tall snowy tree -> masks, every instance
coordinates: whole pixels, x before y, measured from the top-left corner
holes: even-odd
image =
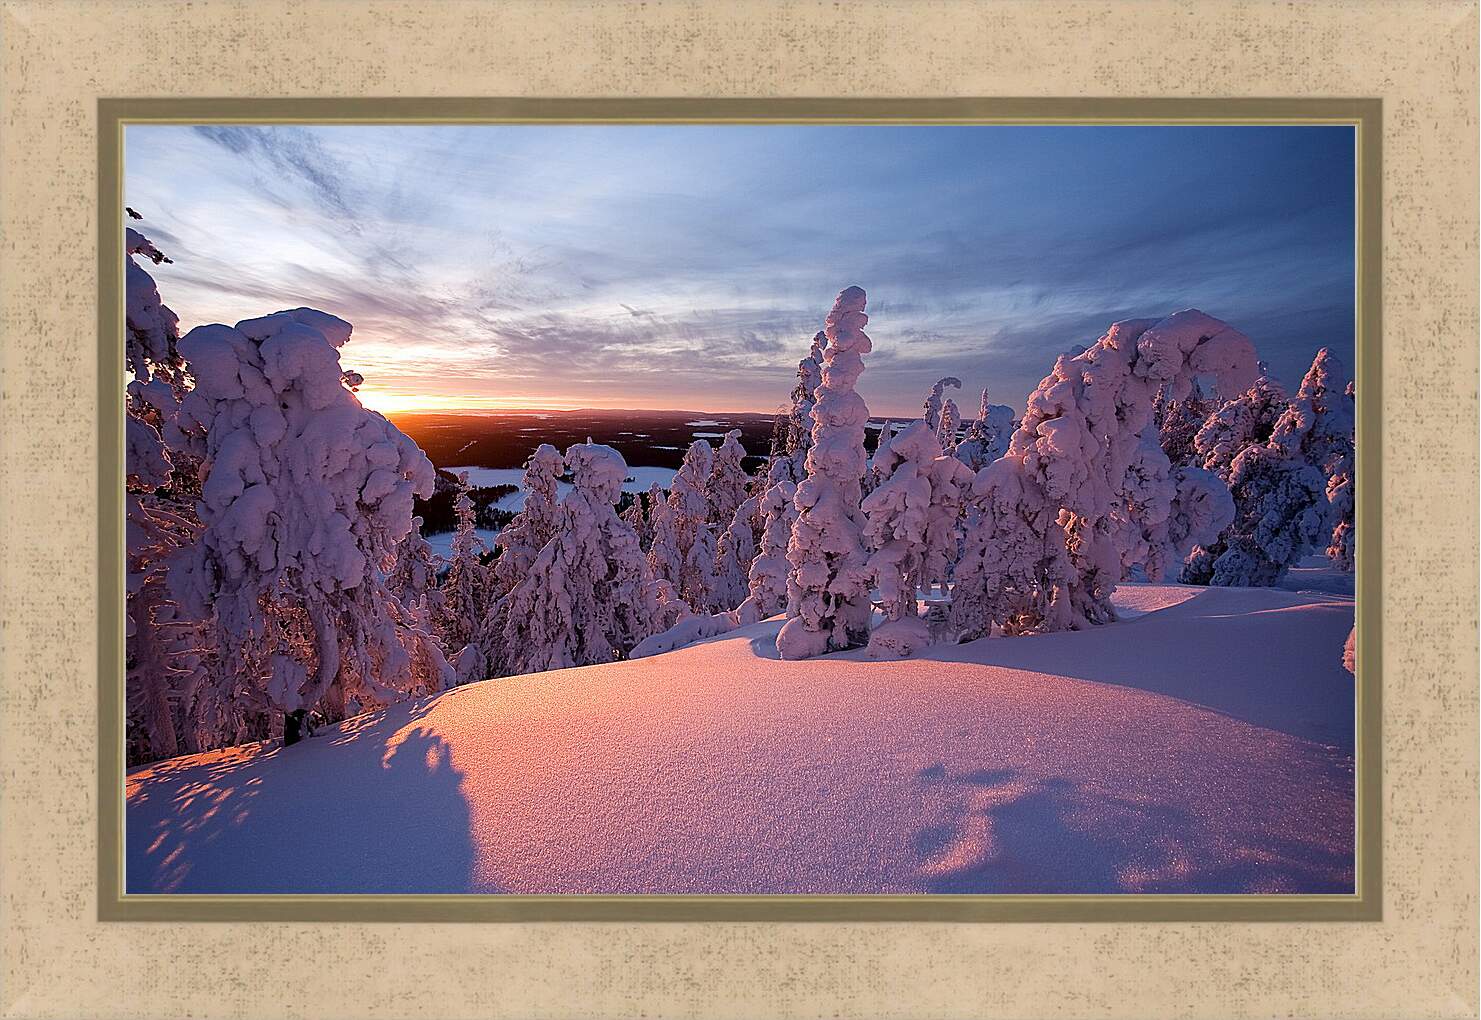
[[[171,582],[181,600],[200,616],[210,613],[220,632],[228,676],[248,678],[253,696],[285,715],[285,741],[292,743],[307,713],[318,712],[328,719],[448,685],[453,672],[434,641],[386,584],[397,546],[412,529],[412,496],[432,494],[434,468],[414,443],[380,415],[363,408],[346,386],[338,350],[350,337],[351,325],[322,311],[300,308],[238,323],[195,327],[178,344],[196,384],[181,404],[182,429],[196,441],[205,470],[200,507],[202,539],[172,565]]]
[[[489,551],[476,531],[476,512],[471,498],[467,471],[458,475],[458,489],[454,504],[456,525],[448,570],[439,587],[440,609],[436,622],[438,634],[446,651],[456,656],[475,639],[483,620],[491,607],[495,589],[494,576],[481,559]]]
[[[1142,517],[1146,509],[1177,505],[1207,510],[1197,498],[1178,499],[1177,479],[1148,467],[1144,441],[1158,391],[1168,387],[1173,400],[1186,397],[1196,376],[1215,376],[1222,393],[1249,388],[1256,374],[1253,346],[1242,333],[1202,313],[1190,309],[1161,320],[1132,320],[1116,323],[1092,347],[1076,355],[1063,355],[1032,395],[1006,454],[979,472],[973,484],[972,522],[956,572],[952,611],[956,630],[969,636],[986,635],[995,627],[1009,633],[1074,629],[1114,620],[1110,596],[1124,569],[1122,544],[1133,525],[1146,533],[1155,525]],[[1166,530],[1190,543],[1213,540],[1190,519]],[[1186,484],[1200,487],[1205,479],[1193,476]]]
[[[929,632],[917,609],[918,589],[945,577],[948,560],[954,559],[958,521],[963,505],[962,488],[971,484],[973,474],[956,458],[944,455],[938,440],[922,420],[909,425],[876,453],[875,468],[885,477],[861,504],[866,518],[863,534],[871,552],[867,565],[887,622],[871,633],[869,649],[875,657],[903,657],[929,643]]]
[[[862,328],[868,321],[865,291],[855,286],[840,292],[826,320],[821,382],[812,411],[812,442],[805,459],[806,476],[798,486],[795,501],[798,513],[786,554],[793,571],[788,582],[788,618],[777,638],[778,653],[785,659],[803,658],[862,644],[867,640],[871,610],[867,558],[862,542],[861,482],[865,469],[864,429],[869,410],[855,388],[864,368],[862,356],[871,350],[871,341]]]
[[[714,572],[715,536],[712,528],[707,490],[714,459],[713,448],[702,438],[692,443],[671,483],[668,497],[662,511],[655,515],[653,541],[647,557],[652,577],[669,582],[680,597],[697,613],[710,613],[715,585]]]
[[[1352,538],[1353,534],[1355,435],[1355,411],[1350,382],[1345,379],[1345,369],[1338,357],[1325,347],[1318,351],[1295,396],[1273,428],[1271,442],[1288,456],[1314,466],[1324,475],[1327,498],[1330,535],[1326,550],[1335,567],[1350,571],[1353,567]]]
[[[550,444],[540,444],[527,460],[522,481],[523,506],[494,539],[499,554],[493,563],[494,599],[511,590],[527,576],[539,552],[555,533],[558,522],[558,484],[566,466],[558,450]]]
[[[946,398],[941,408],[940,423],[937,434],[938,441],[944,453],[953,454],[957,445],[957,440],[961,422],[961,416],[956,404],[952,398]]]
[[[540,550],[529,573],[501,600],[501,610],[489,615],[479,644],[499,648],[503,654],[489,663],[496,676],[609,662],[622,657],[655,630],[657,612],[656,589],[648,575],[635,532],[614,512],[628,468],[620,453],[608,446],[589,443],[570,446],[563,458],[573,478],[573,488],[560,502],[556,533]],[[502,626],[502,635],[487,634],[489,625]]]

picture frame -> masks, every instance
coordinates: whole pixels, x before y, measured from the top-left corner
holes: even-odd
[[[105,677],[122,637],[96,609],[117,591],[105,487],[121,477],[102,445],[110,379],[99,372],[95,394],[82,385],[117,312],[89,299],[115,255],[106,152],[96,141],[143,108],[217,120],[233,104],[249,118],[272,108],[252,70],[166,60],[166,41],[140,29],[166,7],[20,5],[7,9],[6,103],[17,119],[5,161],[5,235],[30,238],[51,268],[20,262],[3,283],[7,307],[38,307],[34,331],[7,326],[6,358],[70,396],[58,411],[27,390],[9,404],[6,436],[22,436],[8,481],[25,455],[47,453],[14,492],[47,492],[89,513],[44,516],[41,502],[5,497],[7,619],[20,621],[7,644],[3,760],[6,1015],[383,1015],[427,1008],[411,989],[431,987],[457,1015],[615,1013],[766,1015],[1069,1015],[1086,1009],[1122,1014],[1475,1015],[1475,505],[1474,386],[1422,417],[1412,403],[1427,372],[1475,365],[1475,8],[1457,3],[1409,13],[1258,6],[1241,18],[1207,6],[1169,26],[1156,8],[1111,4],[1066,13],[1028,6],[946,5],[914,18],[897,5],[869,4],[854,13],[880,72],[868,90],[890,98],[802,99],[856,90],[794,58],[815,51],[791,38],[837,39],[837,13],[779,5],[743,4],[748,19],[665,4],[633,20],[622,5],[593,5],[546,30],[540,4],[454,5],[426,17],[421,34],[389,31],[395,5],[373,5],[340,25],[335,4],[304,4],[287,11],[295,52],[310,52],[334,18],[337,45],[365,44],[353,84],[377,114],[502,102],[426,97],[508,95],[509,111],[714,115],[729,97],[738,116],[915,116],[929,108],[1041,116],[1053,103],[1105,111],[1241,108],[1267,118],[1318,108],[1361,120],[1374,155],[1363,207],[1367,243],[1381,231],[1386,246],[1363,280],[1360,328],[1383,343],[1360,347],[1359,388],[1384,414],[1360,418],[1361,560],[1384,533],[1383,595],[1359,599],[1363,769],[1359,810],[1374,831],[1363,846],[1359,896],[1282,916],[1211,902],[1064,915],[1000,901],[990,916],[962,908],[884,912],[703,904],[636,915],[631,905],[518,903],[501,918],[442,902],[380,922],[373,903],[255,902],[240,914],[122,897],[108,834],[118,823],[114,748],[97,740],[118,706]],[[1086,60],[1098,43],[1136,33],[1195,51],[1235,38],[1243,64],[1219,66],[1191,91],[1177,75],[1198,66],[1180,50],[1149,77]],[[202,4],[184,21],[195,52],[282,39],[269,13]],[[312,57],[274,92],[309,120],[348,106],[318,96],[349,91]],[[1076,44],[1030,68],[1006,39],[1054,39],[1056,31]],[[720,50],[766,56],[731,82],[708,61]],[[305,989],[327,961],[350,987],[263,995],[264,985]],[[101,59],[121,38],[136,39],[147,58],[118,65]],[[1331,46],[1368,56],[1361,69],[1312,59]],[[481,57],[441,65],[438,79],[425,58],[465,46]],[[169,986],[148,977],[166,963],[200,978]],[[1180,975],[1150,975],[1148,960],[1180,958]],[[1423,437],[1423,457],[1378,459]],[[470,979],[480,965],[501,976],[492,988]],[[552,63],[555,53],[580,53],[589,62]],[[97,674],[97,712],[82,694]],[[976,43],[982,57],[956,63]]]
[[[917,921],[1376,920],[1381,918],[1381,636],[1382,574],[1381,521],[1381,250],[1382,105],[1379,100],[1029,99],[816,100],[812,99],[345,99],[144,99],[99,101],[99,222],[119,224],[115,231],[99,231],[99,537],[100,618],[103,626],[99,650],[99,916],[101,920],[608,921]],[[123,132],[133,125],[656,124],[748,125],[769,123],[837,125],[1150,125],[1165,126],[1336,125],[1354,128],[1356,217],[1357,592],[1355,708],[1356,838],[1353,894],[1111,894],[691,895],[207,894],[126,892],[124,877],[124,543],[123,260]]]

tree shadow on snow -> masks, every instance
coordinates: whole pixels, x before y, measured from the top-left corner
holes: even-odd
[[[985,770],[951,778],[942,764],[920,772],[922,782],[955,786],[959,795],[941,820],[917,829],[913,841],[926,891],[934,893],[1169,893],[1352,892],[1353,855],[1281,834],[1243,833],[1230,840],[1214,840],[1188,812],[1178,807],[1119,798],[1084,788],[1065,778],[1027,779],[1013,769]]]
[[[201,762],[165,762],[131,773],[126,813],[126,888],[128,892],[237,893],[405,893],[497,891],[471,888],[473,857],[469,812],[447,742],[414,721],[430,708],[431,700],[360,716],[292,747],[230,749]]]
[[[1272,589],[1209,589],[1186,602],[1136,618],[1082,631],[1009,638],[988,638],[957,646],[934,646],[920,658],[948,662],[973,662],[1127,687],[1164,695],[1264,728],[1352,753],[1355,742],[1353,677],[1341,665],[1342,646],[1353,623],[1353,603],[1334,599],[1271,609]]]

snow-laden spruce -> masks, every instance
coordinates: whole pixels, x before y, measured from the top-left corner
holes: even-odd
[[[971,471],[953,456],[944,455],[938,439],[924,421],[915,421],[880,449],[873,461],[883,479],[861,504],[866,517],[864,537],[871,551],[867,566],[886,622],[869,636],[870,655],[877,658],[905,656],[929,643],[929,632],[917,609],[919,588],[939,585],[944,592],[949,565],[955,558],[965,494],[973,479]]]
[[[668,497],[654,515],[654,537],[647,555],[652,577],[668,582],[680,598],[698,613],[709,613],[715,588],[715,536],[710,520],[710,507],[707,492],[714,461],[714,450],[704,439],[697,439],[691,444],[670,484]]]
[[[1159,393],[1154,410],[1154,424],[1157,428],[1159,444],[1174,468],[1200,463],[1194,439],[1217,408],[1216,402],[1205,398],[1200,382],[1195,378],[1188,396],[1180,400],[1169,400],[1165,391]]]
[[[181,604],[168,585],[169,563],[199,539],[197,462],[175,420],[190,379],[178,347],[178,318],[161,300],[153,278],[133,258],[138,254],[156,264],[170,261],[137,230],[126,232],[125,367],[132,377],[125,402],[126,628],[128,662],[125,680],[127,757],[129,764],[218,747],[267,734],[268,716],[237,697],[236,682],[222,673],[218,640],[208,621]]]
[[[1092,347],[1076,355],[1063,355],[1032,395],[1006,454],[979,472],[973,483],[970,524],[956,573],[952,609],[953,627],[967,636],[987,635],[995,627],[1007,633],[1075,629],[1115,619],[1109,596],[1125,570],[1122,544],[1135,527],[1162,546],[1162,560],[1175,563],[1195,543],[1214,539],[1198,527],[1212,516],[1199,491],[1206,479],[1169,475],[1144,440],[1158,393],[1165,388],[1173,399],[1185,398],[1196,376],[1215,376],[1221,392],[1237,392],[1252,385],[1257,370],[1253,347],[1243,333],[1201,312],[1189,309],[1160,320],[1130,320],[1114,324]],[[1190,518],[1176,523],[1157,520],[1167,507],[1184,508]]]
[[[786,609],[790,565],[787,559],[787,549],[797,512],[795,502],[796,486],[789,478],[779,477],[767,486],[757,505],[757,513],[762,521],[762,533],[757,554],[753,560],[749,573],[749,597],[743,605],[745,614],[758,620],[768,618]]]
[[[867,406],[855,389],[872,342],[862,328],[868,321],[865,291],[854,285],[839,294],[826,320],[821,380],[812,411],[811,443],[805,458],[806,476],[796,488],[797,515],[786,555],[793,572],[788,578],[788,619],[776,639],[781,657],[794,660],[863,644],[867,640],[871,609],[866,551],[862,542],[861,482],[865,469],[864,427],[869,418]]]
[[[1289,406],[1287,394],[1281,385],[1263,372],[1250,386],[1226,399],[1207,419],[1196,433],[1193,441],[1195,461],[1227,482],[1235,459],[1246,448],[1267,443],[1273,433],[1276,422]]]
[[[464,648],[473,643],[492,604],[495,590],[494,576],[481,558],[490,551],[476,532],[476,513],[471,499],[468,472],[460,472],[454,506],[456,525],[447,572],[439,587],[440,604],[436,627],[444,648],[451,656],[461,656]],[[460,659],[462,669],[482,673],[483,669],[474,669],[476,661],[465,656]]]
[[[786,449],[792,469],[789,479],[795,483],[805,476],[805,454],[812,441],[812,411],[816,397],[816,392],[822,381],[823,350],[827,340],[824,332],[820,331],[813,336],[808,355],[799,361],[796,384],[792,392],[792,405],[788,415]]]
[[[978,417],[969,425],[961,442],[955,448],[954,455],[975,473],[1006,452],[1014,427],[1014,410],[1011,406],[991,404],[988,398],[988,388],[983,388]]]
[[[1340,359],[1324,346],[1318,351],[1295,396],[1274,427],[1270,441],[1289,456],[1318,468],[1325,477],[1330,534],[1326,550],[1334,565],[1350,572],[1353,568],[1353,546],[1355,431],[1355,412],[1351,386]]]
[[[228,676],[249,686],[244,695],[289,715],[289,741],[298,719],[315,710],[331,720],[414,693],[439,690],[453,681],[452,671],[435,641],[391,591],[385,574],[413,526],[412,497],[432,495],[434,467],[414,443],[380,415],[363,407],[345,385],[338,350],[351,336],[351,324],[319,310],[300,308],[240,322],[195,327],[178,344],[196,384],[181,404],[182,429],[196,441],[205,471],[199,508],[204,530],[199,542],[181,555],[171,569],[171,586],[196,614],[211,614],[220,632]]]
[[[1317,468],[1287,454],[1272,444],[1248,447],[1237,456],[1230,470],[1229,489],[1235,504],[1234,520],[1215,543],[1201,543],[1184,567],[1181,579],[1186,583],[1244,587],[1276,585],[1312,548],[1318,548],[1327,533],[1325,482]]]
[[[953,454],[957,445],[957,441],[961,422],[960,412],[954,400],[948,397],[944,400],[940,414],[940,422],[937,434],[938,441],[944,453]]]
[[[500,553],[493,563],[494,598],[501,597],[523,581],[541,550],[555,534],[558,524],[557,484],[567,468],[558,450],[550,444],[540,444],[526,461],[521,487],[524,496],[523,507],[493,539]]]
[[[505,596],[486,622],[479,646],[494,650],[487,667],[497,676],[609,662],[622,657],[653,632],[657,610],[656,591],[649,578],[636,533],[615,512],[628,467],[620,454],[609,446],[587,442],[569,447],[563,458],[574,486],[559,503],[555,535],[542,547],[526,576]],[[487,633],[494,624],[503,630],[498,636]]]

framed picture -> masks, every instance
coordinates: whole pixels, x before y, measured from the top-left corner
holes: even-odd
[[[103,911],[123,917],[1031,919],[1379,917],[1378,530],[1380,105],[1376,102],[765,102],[623,101],[398,103],[135,101],[101,106],[101,219],[120,226],[100,243],[102,377],[123,373],[99,438],[123,463],[104,466],[100,544],[123,641],[102,644],[101,874],[120,891]],[[1161,305],[1141,316],[1129,296],[1149,288]],[[848,282],[869,272],[897,282],[867,291]],[[851,152],[848,171],[816,157]]]
[[[372,41],[366,88],[263,91],[169,62],[156,90],[82,59],[120,31],[156,67],[151,21],[101,8],[81,32],[65,88],[31,71],[9,87],[23,144],[7,147],[6,235],[37,238],[25,277],[41,331],[7,330],[7,351],[38,376],[12,404],[19,463],[95,517],[11,499],[7,584],[37,688],[6,721],[7,1013],[143,1014],[372,1015],[416,1009],[412,994],[498,968],[497,990],[452,992],[455,1013],[1070,1015],[1076,1012],[1306,1014],[1475,1014],[1475,726],[1474,448],[1475,248],[1475,157],[1434,125],[1475,142],[1473,7],[1436,8],[1409,22],[1304,11],[1314,37],[1348,46],[1398,30],[1428,40],[1430,59],[1396,45],[1335,88],[1286,67],[1315,46],[1267,11],[1262,88],[1151,89],[1128,71],[1078,67],[1050,94],[1028,72],[930,84],[966,40],[1067,28],[1045,9],[867,7],[898,94],[881,99],[797,79],[790,88],[637,88],[581,99],[595,67],[638,81],[722,27],[715,13],[572,11],[555,38],[537,31],[538,7],[448,8],[390,44],[375,6],[334,38]],[[534,91],[470,72],[424,81],[434,44],[530,72],[556,51],[587,57]],[[760,52],[830,22],[823,11],[762,7],[740,36]],[[42,173],[41,121],[57,122],[90,169],[85,182]],[[270,25],[208,5],[187,18],[208,40],[249,42]],[[23,6],[14,67],[72,19]],[[1203,8],[1180,32],[1205,49],[1235,28],[1228,11]],[[96,713],[53,712],[63,677],[95,680]],[[64,291],[98,296],[89,340],[41,346],[83,319]],[[337,9],[309,4],[287,15],[306,46]],[[82,959],[98,979],[60,999],[49,974]],[[355,987],[322,999],[309,975],[328,964]],[[1184,957],[1192,988],[1137,961]],[[1072,995],[1064,981],[1091,947],[1101,960]],[[139,976],[167,959],[186,978],[162,988]],[[66,755],[39,756],[46,718]],[[40,257],[82,269],[42,278]],[[1148,10],[1111,10],[1126,31]]]

